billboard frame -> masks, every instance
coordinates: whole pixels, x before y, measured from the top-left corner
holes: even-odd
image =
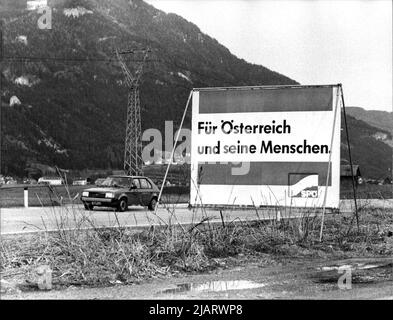
[[[323,84],[321,85],[279,85],[257,86],[251,86],[229,87],[216,87],[198,88],[194,88],[192,91],[193,97],[195,97],[195,93],[200,92],[207,92],[212,91],[216,92],[229,90],[232,91],[245,91],[264,90],[297,89],[314,88],[312,89],[319,88],[331,88],[332,99],[330,105],[330,110],[332,116],[334,112],[334,117],[332,120],[333,124],[336,125],[337,118],[337,114],[338,104],[341,101],[339,96],[340,92],[340,84]],[[198,182],[199,172],[198,170],[194,168],[194,170],[191,170],[191,180],[196,180],[190,182],[196,186],[191,185],[191,190],[194,189],[192,193],[192,198],[189,203],[191,207],[211,207],[215,208],[226,207],[230,206],[238,207],[253,206],[247,204],[246,205],[247,201],[240,201],[240,204],[230,204],[231,201],[228,198],[228,203],[224,203],[225,201],[221,204],[215,203],[214,202],[208,204],[204,203],[200,193],[200,186]],[[328,188],[335,188],[336,192],[334,198],[338,200],[334,200],[336,204],[331,204],[331,209],[338,209],[339,196],[336,194],[339,194],[339,175],[338,171],[340,159],[340,155],[336,156],[340,151],[336,152],[334,170],[335,174],[334,176],[335,182],[333,186],[329,185],[328,187],[321,185],[318,187],[326,194]],[[257,207],[269,207],[273,206],[275,207],[279,207],[284,205],[283,199],[274,204],[267,203]],[[328,172],[329,177],[327,177],[326,181],[328,184],[331,175],[330,171],[332,164],[331,157],[329,154],[329,163],[326,163],[328,168],[324,169]],[[319,205],[314,207],[322,208],[326,206],[324,197],[318,199]],[[262,112],[264,111],[257,111],[254,105],[250,108],[255,108],[251,111],[227,111],[228,114],[240,112]],[[314,112],[319,111],[318,109],[314,110],[313,109],[301,110],[298,111],[307,111]],[[212,158],[211,163],[217,162],[221,162],[220,160]],[[222,113],[224,109],[219,110],[221,111],[214,111],[212,114]],[[339,136],[339,130],[338,132],[333,129],[332,133]],[[199,103],[198,94],[197,99],[197,108],[200,107]],[[195,160],[192,160],[192,166],[196,167]],[[205,111],[201,114],[210,113],[213,111],[206,112],[206,105],[205,107]],[[296,207],[300,207],[304,206],[300,202]],[[231,160],[223,160],[224,163],[231,162]],[[205,162],[209,163],[211,161],[206,158]],[[258,101],[258,96],[255,96],[257,100],[253,100],[255,105],[255,101]],[[305,206],[309,208],[311,204],[305,204]],[[271,105],[269,110],[264,112],[271,112]],[[192,119],[193,126],[195,126],[194,121]],[[325,132],[331,130],[326,128]],[[193,118],[195,117],[194,110],[193,112]],[[333,198],[329,198],[331,203]],[[196,111],[196,114],[199,114],[199,111]],[[202,164],[205,161],[200,160]],[[325,136],[327,139],[330,135]],[[287,110],[290,111],[297,111],[295,110]],[[194,173],[195,169],[198,172]],[[324,204],[322,206],[322,199]],[[219,107],[223,107],[220,104]],[[332,146],[331,142],[329,146]],[[337,145],[335,148],[337,151]],[[335,146],[337,143],[335,141]],[[195,98],[194,101],[195,104]],[[194,128],[191,129],[194,130]],[[250,162],[253,163],[253,161]]]
[[[349,155],[349,160],[351,169],[353,192],[353,197],[355,204],[355,213],[359,229],[359,223],[357,203],[356,190],[353,169],[353,165],[347,121],[345,105],[342,84],[338,82],[338,84],[310,85],[279,85],[257,86],[222,87],[215,87],[193,88],[190,92],[183,114],[178,133],[182,128],[184,121],[192,96],[195,91],[204,91],[231,90],[243,90],[268,89],[272,90],[276,89],[293,88],[322,88],[331,87],[329,88],[337,87],[337,95],[339,95],[341,103],[340,112],[343,111],[347,144]],[[168,173],[173,160],[173,151],[169,162],[160,191],[158,199],[159,204]],[[173,150],[174,152],[179,136],[175,140]],[[323,217],[327,208],[324,205],[323,210]],[[323,222],[321,225],[321,239],[322,237]],[[331,162],[329,161],[328,168],[330,172]],[[199,207],[197,206],[191,206],[191,201],[189,201],[189,207]],[[338,108],[337,106],[334,111],[337,115]],[[282,207],[280,206],[262,206],[265,207]],[[212,205],[215,207],[225,207],[223,206]],[[328,181],[330,173],[329,172],[326,181]],[[336,99],[336,103],[338,106],[338,99]],[[236,205],[236,207],[246,207],[242,206]],[[192,187],[192,183],[190,183],[190,188]],[[209,207],[209,205],[205,205],[203,206]],[[333,123],[335,124],[335,119]]]

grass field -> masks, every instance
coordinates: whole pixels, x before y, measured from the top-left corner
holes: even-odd
[[[357,187],[356,193],[357,199],[393,199],[393,185],[384,185],[366,184],[362,184]],[[340,193],[340,199],[353,199],[353,192],[352,188],[341,188]]]

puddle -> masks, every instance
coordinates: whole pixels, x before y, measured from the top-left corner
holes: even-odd
[[[374,264],[356,263],[358,264],[351,264],[343,265],[337,266],[339,265],[331,266],[326,266],[320,267],[317,269],[321,271],[346,270],[350,269],[353,270],[362,270],[380,268],[384,268],[392,264],[391,263],[375,264]]]
[[[192,292],[209,292],[207,291],[216,292],[234,290],[243,290],[248,289],[259,288],[265,286],[264,284],[246,280],[236,280],[232,281],[212,281],[200,284],[190,283],[178,284],[176,288],[167,289],[160,292],[161,293],[169,294],[173,293]]]
[[[337,266],[324,266],[318,268],[319,272],[315,275],[311,277],[317,282],[324,283],[337,283],[339,276],[344,272],[341,272],[351,270],[352,283],[362,283],[367,284],[375,283],[381,281],[393,280],[393,263],[368,264],[364,263],[359,263],[355,264],[348,264]]]

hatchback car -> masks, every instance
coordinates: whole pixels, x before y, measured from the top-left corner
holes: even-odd
[[[142,176],[109,176],[103,181],[99,187],[91,188],[83,190],[81,198],[82,201],[86,210],[92,210],[96,206],[115,207],[120,212],[127,210],[129,205],[136,205],[147,206],[150,210],[154,210],[157,204],[158,199],[159,189],[150,178]]]

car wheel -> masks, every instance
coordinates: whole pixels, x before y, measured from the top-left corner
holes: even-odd
[[[157,199],[155,198],[153,198],[150,202],[148,206],[148,209],[152,211],[155,210],[155,209],[157,205]]]
[[[118,207],[117,206],[118,211],[122,212],[126,211],[128,207],[127,200],[126,198],[121,198],[119,202]]]
[[[94,206],[90,203],[84,203],[84,206],[85,210],[93,210],[94,208]]]

